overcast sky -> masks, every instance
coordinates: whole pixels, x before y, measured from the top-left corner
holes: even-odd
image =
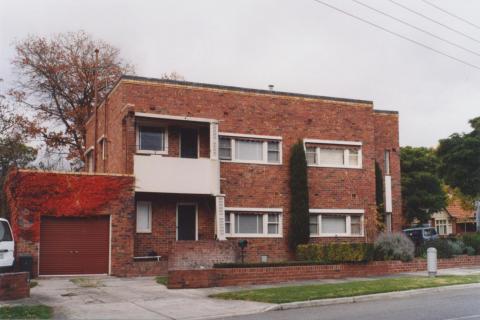
[[[340,13],[311,0],[268,0],[168,1],[70,0],[45,1],[0,0],[0,78],[5,79],[4,88],[14,80],[10,64],[13,54],[12,43],[30,34],[46,36],[56,33],[82,29],[120,48],[125,59],[135,65],[137,76],[158,77],[165,72],[176,71],[190,81],[266,89],[269,84],[274,84],[276,90],[349,98],[373,100],[375,108],[400,111],[400,145],[435,146],[438,140],[455,132],[470,131],[467,120],[480,115],[480,70],[464,65]],[[455,19],[419,0],[396,0],[409,7],[464,33],[478,41],[472,40],[446,29],[397,6],[388,0],[358,0],[480,54],[480,29]],[[467,62],[480,66],[480,57],[445,43],[374,12],[350,0],[321,0]],[[480,25],[480,0],[428,0],[461,17]]]

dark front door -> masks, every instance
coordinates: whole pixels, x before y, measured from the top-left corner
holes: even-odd
[[[181,131],[181,137],[180,156],[183,158],[198,158],[198,132],[196,129],[186,128],[182,128]]]
[[[196,205],[192,204],[185,204],[181,205],[178,205],[177,222],[177,230],[178,240],[196,240]]]

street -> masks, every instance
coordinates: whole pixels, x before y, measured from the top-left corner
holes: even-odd
[[[300,319],[304,320],[313,319],[330,320],[353,319],[358,320],[389,319],[393,320],[402,319],[429,320],[449,320],[472,319],[480,319],[480,304],[478,300],[480,296],[480,288],[470,288],[472,289],[457,290],[453,289],[442,292],[419,295],[411,297],[358,303],[346,304],[279,311],[274,311],[265,313],[246,316],[242,316],[222,319],[250,319],[254,320],[263,319]]]

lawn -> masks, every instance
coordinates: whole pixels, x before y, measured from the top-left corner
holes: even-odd
[[[156,278],[156,282],[159,284],[161,284],[165,286],[167,286],[168,282],[168,277],[166,276],[157,276]]]
[[[283,303],[333,298],[348,297],[361,295],[410,290],[415,289],[436,287],[480,282],[480,275],[470,275],[468,276],[441,276],[433,278],[425,277],[407,277],[389,278],[374,280],[346,282],[346,283],[311,285],[279,287],[274,288],[229,292],[211,295],[210,297],[231,300],[246,300],[270,303]]]
[[[53,313],[51,307],[43,305],[27,305],[23,306],[11,306],[13,307],[8,306],[0,307],[0,319],[51,319]]]

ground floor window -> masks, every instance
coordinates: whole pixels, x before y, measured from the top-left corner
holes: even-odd
[[[281,212],[264,212],[259,209],[259,210],[244,208],[243,211],[238,209],[236,210],[225,210],[225,231],[227,236],[234,237],[236,236],[241,237],[281,237],[281,227],[282,219]]]
[[[314,237],[329,236],[363,236],[364,232],[364,225],[363,221],[364,219],[363,210],[350,210],[346,209],[345,213],[342,213],[341,210],[333,209],[330,211],[322,209],[312,209],[310,217],[310,235]]]
[[[151,202],[145,201],[137,201],[136,216],[136,232],[139,233],[150,233],[151,231],[152,212],[151,207]]]
[[[447,227],[447,220],[445,219],[437,219],[439,220],[435,220],[435,224],[436,230],[439,235],[446,235],[448,234]]]

